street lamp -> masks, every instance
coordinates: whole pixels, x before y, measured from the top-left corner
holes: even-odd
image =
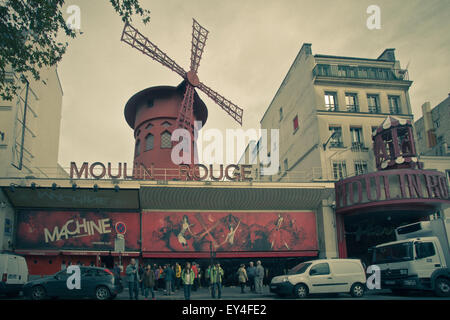
[[[326,148],[331,139],[339,138],[340,137],[340,133],[336,131],[335,130],[323,145],[323,149],[326,150]]]

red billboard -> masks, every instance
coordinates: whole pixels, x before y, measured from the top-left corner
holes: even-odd
[[[48,211],[20,210],[17,216],[17,228],[16,243],[18,249],[53,250],[62,250],[113,251],[115,248],[115,244],[125,241],[125,250],[132,251],[139,251],[139,246],[140,228],[139,213],[115,212],[68,211]]]
[[[209,252],[212,246],[214,251],[221,252],[242,252],[309,251],[318,250],[315,213],[311,211],[293,212],[171,212],[148,212],[143,212],[142,221],[142,227],[143,237],[142,244],[144,252]]]

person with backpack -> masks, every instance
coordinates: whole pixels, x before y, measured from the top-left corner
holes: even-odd
[[[185,300],[190,300],[191,294],[191,288],[194,282],[195,275],[193,269],[192,271],[191,264],[187,261],[186,266],[182,271],[181,276],[181,277],[183,285],[184,291]]]
[[[246,282],[248,281],[248,278],[247,273],[245,269],[245,265],[243,264],[241,264],[240,267],[237,272],[238,279],[241,289],[241,293],[245,293],[245,290],[244,290]]]
[[[214,300],[215,296],[216,289],[217,287],[217,299],[221,299],[222,282],[224,275],[224,271],[221,267],[219,263],[218,263],[210,269],[210,274],[211,292],[211,296]]]
[[[133,293],[135,299],[138,300],[138,296],[139,292],[138,287],[140,280],[138,270],[135,259],[133,257],[130,262],[126,269],[127,281],[128,281],[129,293],[130,300],[134,299],[133,298]]]
[[[261,261],[257,261],[257,265],[255,273],[255,287],[256,293],[261,294],[262,294],[263,281],[264,277],[265,274],[264,269],[261,263]]]
[[[255,292],[255,281],[256,267],[255,267],[253,262],[250,262],[249,264],[248,273],[249,282],[250,290],[251,292]]]
[[[178,290],[180,289],[181,281],[181,267],[179,263],[177,262],[175,265],[175,289]]]
[[[152,299],[155,300],[155,294],[154,290],[155,282],[155,274],[152,269],[151,271],[151,266],[149,265],[145,268],[145,272],[143,273],[143,277],[142,281],[144,289],[144,296],[146,301],[148,299],[149,291],[150,291],[152,295]]]
[[[194,273],[194,280],[192,289],[193,291],[197,291],[198,287],[198,270],[197,265],[194,261],[192,264],[192,269]]]
[[[164,273],[164,277],[165,283],[166,291],[165,295],[171,295],[172,291],[172,283],[175,277],[174,272],[171,266],[170,265],[166,265]]]

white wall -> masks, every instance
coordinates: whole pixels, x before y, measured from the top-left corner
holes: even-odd
[[[14,211],[3,192],[4,191],[0,191],[0,251],[5,250],[12,249],[8,245],[9,241],[12,245],[14,238],[15,219]],[[8,234],[5,233],[5,219],[9,219],[10,223],[11,223],[10,228],[10,233]]]

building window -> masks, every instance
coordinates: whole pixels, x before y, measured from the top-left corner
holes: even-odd
[[[162,126],[166,128],[172,126],[170,125],[172,124],[167,121],[166,121],[162,123]]]
[[[153,126],[150,122],[149,124],[146,124],[148,125],[144,128],[147,130],[149,130],[154,127]]]
[[[337,126],[331,126],[329,127],[330,137],[331,135],[330,142],[330,147],[343,147],[342,136],[342,128]]]
[[[437,136],[437,143],[438,147],[436,151],[438,156],[442,156],[446,155],[446,149],[444,152],[444,141],[443,136],[439,136],[438,138]]]
[[[362,128],[358,127],[351,127],[350,130],[351,138],[352,148],[362,148],[364,147],[362,131]]]
[[[6,236],[10,236],[12,232],[12,224],[10,219],[9,218],[5,218],[4,229],[4,235]]]
[[[145,142],[145,151],[152,150],[154,147],[154,136],[152,134],[148,134],[146,137]]]
[[[136,140],[135,151],[135,156],[139,156],[140,152],[140,140],[138,140],[140,139]]]
[[[400,114],[400,106],[399,97],[397,96],[388,96],[389,105],[390,113],[393,114]]]
[[[337,96],[336,92],[325,92],[325,97],[324,95],[325,101],[325,107],[327,111],[337,111],[338,108],[337,103]]]
[[[346,178],[347,174],[345,161],[333,161],[333,176],[335,180],[338,180]]]
[[[167,148],[172,148],[171,135],[171,133],[167,131],[166,131],[161,134],[161,147],[162,149]]]
[[[150,108],[154,106],[154,100],[153,99],[149,99],[147,102],[148,109],[149,108]]]
[[[288,171],[288,160],[287,157],[284,161],[284,171]]]
[[[360,175],[368,173],[367,161],[355,161],[354,165],[355,171],[355,175]]]
[[[353,93],[346,93],[345,97],[346,99],[346,107],[348,112],[359,112],[359,107],[357,98],[357,94]]]
[[[434,125],[434,128],[439,128],[440,126],[440,121],[441,120],[437,119],[433,121]]]
[[[293,120],[293,127],[294,133],[297,131],[299,126],[298,121],[298,116],[295,116]]]
[[[283,108],[280,108],[279,111],[279,120],[281,121],[283,118]]]
[[[367,95],[369,113],[380,113],[379,96],[377,95]]]
[[[377,126],[373,126],[371,127],[372,133],[373,136],[376,132],[376,130],[379,128]]]

